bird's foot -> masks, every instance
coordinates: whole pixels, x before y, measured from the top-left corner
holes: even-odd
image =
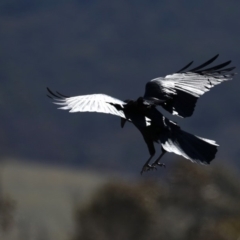
[[[163,163],[158,162],[154,162],[152,165],[153,167],[157,167],[158,166],[166,168],[166,165]]]
[[[142,169],[141,174],[144,174],[142,173],[148,171],[153,170],[157,170],[157,167],[153,165],[147,164],[145,164]]]

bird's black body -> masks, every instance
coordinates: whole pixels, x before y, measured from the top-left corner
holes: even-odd
[[[188,71],[184,71],[192,64],[192,62],[174,74],[168,75],[164,78],[156,78],[147,83],[144,96],[134,100],[130,100],[122,101],[103,94],[97,94],[73,97],[67,97],[57,92],[56,94],[49,89],[50,96],[49,97],[57,101],[56,104],[62,105],[61,109],[70,110],[70,112],[96,112],[109,113],[121,117],[122,128],[127,121],[131,122],[141,133],[148,147],[150,157],[144,165],[141,172],[142,173],[151,169],[156,169],[157,166],[166,166],[159,161],[166,152],[172,152],[192,161],[205,164],[209,164],[215,157],[218,145],[213,140],[205,139],[183,131],[176,123],[169,120],[158,111],[157,106],[161,106],[166,110],[175,115],[182,117],[187,117],[192,115],[198,98],[203,94],[208,91],[214,86],[224,81],[231,80],[234,75],[231,71],[235,68],[223,68],[231,62],[229,61],[210,68],[205,68],[217,58],[218,55],[203,64]],[[155,150],[154,143],[161,143],[162,154],[150,165],[150,161],[155,154]]]
[[[183,156],[193,161],[198,161],[202,163],[209,164],[214,158],[217,151],[217,144],[211,144],[205,140],[182,130],[177,124],[171,121],[165,117],[157,110],[155,105],[148,105],[144,104],[143,98],[140,98],[135,101],[131,100],[126,101],[127,103],[122,110],[130,121],[134,124],[136,128],[140,131],[148,147],[150,157],[146,163],[143,167],[141,172],[154,168],[158,165],[160,166],[164,166],[166,165],[159,162],[160,158],[171,148],[175,147],[177,149],[175,153]],[[161,145],[162,153],[158,159],[151,165],[149,163],[152,158],[155,154],[155,150],[154,143],[160,143]],[[116,108],[120,108],[120,106],[116,106]],[[151,124],[147,122],[151,120]]]

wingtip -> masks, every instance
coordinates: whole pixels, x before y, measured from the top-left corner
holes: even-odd
[[[200,70],[209,65],[213,62],[218,58],[219,54],[216,55],[207,61],[200,65],[194,68],[189,70],[191,72],[195,72]]]
[[[185,66],[176,72],[176,73],[180,73],[185,70],[190,66],[192,65],[194,61],[192,61]]]
[[[51,93],[51,91],[49,87],[46,87],[47,91]]]
[[[69,98],[69,96],[67,96],[57,91],[56,92],[57,94],[64,98]]]
[[[49,87],[46,87],[47,91],[51,94],[49,95],[59,99],[65,98],[69,98],[70,97],[65,95],[63,94],[62,94],[59,92],[57,90],[55,94]]]
[[[46,94],[46,96],[52,100],[54,100],[50,95]]]

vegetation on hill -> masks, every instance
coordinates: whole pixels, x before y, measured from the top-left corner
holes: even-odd
[[[210,240],[231,240],[238,239],[240,235],[240,194],[239,179],[234,177],[226,168],[208,170],[207,168],[180,162],[174,165],[171,173],[166,180],[160,181],[152,180],[135,183],[124,182],[120,183],[114,182],[108,184],[99,190],[87,205],[76,208],[76,228],[74,240],[83,240],[138,239],[144,240],[149,239],[190,240],[194,239],[199,240],[203,239]]]

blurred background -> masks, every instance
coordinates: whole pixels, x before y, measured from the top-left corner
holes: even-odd
[[[200,166],[169,153],[164,159],[167,168],[139,176],[140,170],[149,155],[142,137],[136,128],[128,123],[124,129],[120,129],[120,120],[114,116],[93,113],[73,114],[58,110],[46,96],[46,86],[70,96],[95,93],[104,93],[120,99],[136,98],[143,95],[146,82],[154,78],[168,74],[178,70],[194,59],[196,66],[220,53],[217,63],[233,60],[232,66],[240,67],[240,21],[239,16],[240,2],[232,0],[228,1],[214,0],[196,2],[188,0],[183,1],[129,0],[116,1],[78,0],[0,0],[0,7],[0,145],[0,239],[15,240],[43,240],[57,239],[61,240],[124,239],[240,239],[240,189],[239,185],[240,101],[239,92],[240,86],[239,75],[235,76],[233,81],[221,84],[199,99],[194,114],[191,118],[183,119],[171,116],[161,109],[166,116],[179,123],[184,130],[203,137],[216,140],[220,146],[215,160],[208,166]],[[160,147],[156,146],[159,155]]]

